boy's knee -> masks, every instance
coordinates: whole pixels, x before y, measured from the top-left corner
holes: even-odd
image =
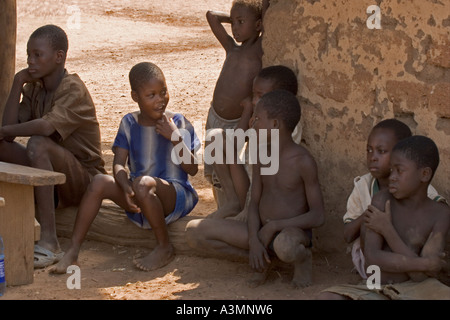
[[[91,182],[88,186],[87,188],[87,192],[92,193],[102,193],[104,190],[108,182],[111,178],[111,176],[102,174],[98,174],[93,177]]]
[[[135,195],[137,199],[141,199],[145,197],[150,193],[152,195],[156,195],[156,181],[153,177],[147,176],[141,176],[143,177],[136,178],[133,182],[133,189],[135,193]]]
[[[39,136],[35,135],[37,136],[31,136],[27,144],[27,154],[30,160],[32,161],[37,158],[41,157],[44,155],[48,155],[50,145],[52,141],[49,137]]]
[[[202,223],[203,219],[196,219],[188,222],[186,226],[185,232],[186,240],[189,246],[193,248],[198,248],[201,241],[203,237],[202,238],[203,233],[201,232],[202,226],[201,221]]]
[[[294,262],[300,258],[304,255],[306,250],[303,239],[302,230],[295,228],[286,228],[279,233],[275,238],[273,242],[273,247],[276,254],[278,258],[284,262],[289,263]]]

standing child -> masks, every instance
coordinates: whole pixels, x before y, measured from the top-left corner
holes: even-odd
[[[0,130],[0,161],[18,164],[65,174],[67,180],[63,185],[35,187],[36,216],[41,226],[40,240],[34,245],[34,268],[43,268],[56,263],[63,255],[57,238],[55,218],[55,207],[61,208],[78,205],[88,185],[95,175],[106,173],[101,152],[101,137],[94,104],[87,88],[77,74],[69,74],[65,67],[68,49],[68,41],[66,33],[59,26],[47,25],[34,30],[27,43],[27,68],[20,71],[15,75],[12,87],[4,110],[2,126]],[[14,141],[17,136],[30,137],[26,146]]]
[[[216,84],[210,109],[207,116],[206,127],[207,132],[206,147],[215,136],[223,134],[223,130],[235,128],[242,114],[241,101],[251,95],[253,80],[262,67],[262,49],[261,42],[263,6],[268,6],[268,0],[234,0],[229,14],[220,12],[208,11],[206,16],[212,31],[226,52],[226,58]],[[211,163],[205,157],[204,174],[207,180],[213,184],[213,190],[218,203],[219,209],[224,203],[229,210],[222,211],[239,211],[239,202],[235,193],[227,165]],[[230,23],[233,36],[229,35],[223,24]],[[217,213],[215,217],[224,217],[224,214]]]
[[[276,90],[263,96],[256,106],[254,114],[253,128],[257,131],[258,139],[266,129],[269,136],[266,140],[271,141],[270,132],[278,129],[279,136],[278,171],[272,175],[261,174],[266,165],[253,165],[253,176],[250,204],[247,222],[230,219],[200,219],[190,221],[186,228],[186,236],[189,245],[200,251],[229,258],[247,258],[252,268],[257,271],[250,285],[257,286],[265,281],[271,262],[269,253],[273,253],[282,261],[294,265],[293,285],[304,287],[312,282],[311,229],[322,225],[324,220],[324,206],[319,182],[316,162],[307,150],[292,140],[292,133],[300,118],[300,107],[296,96],[284,90]],[[267,147],[271,149],[270,142]]]
[[[198,200],[198,196],[188,179],[188,174],[192,176],[197,173],[198,167],[195,163],[193,153],[201,145],[191,125],[183,115],[165,110],[170,99],[163,73],[157,66],[151,63],[144,62],[136,65],[130,71],[131,96],[139,107],[139,111],[125,115],[121,122],[113,147],[114,155],[113,170],[114,176],[98,175],[90,185],[80,204],[73,232],[71,246],[63,258],[50,272],[65,273],[68,266],[77,263],[80,247],[89,229],[99,210],[103,199],[110,199],[125,210],[128,217],[140,227],[153,230],[158,244],[150,254],[134,262],[137,267],[146,271],[158,269],[169,263],[174,258],[174,252],[168,235],[167,224],[187,215],[194,207]],[[182,159],[189,158],[189,161],[181,162],[174,158],[174,148],[190,154],[181,154]],[[127,163],[130,174],[124,169]]]
[[[367,284],[334,286],[323,291],[319,298],[326,299],[450,299],[450,288],[436,279],[437,274],[443,267],[445,263],[443,256],[446,239],[450,226],[450,210],[447,205],[434,201],[427,196],[428,186],[434,175],[439,163],[439,155],[438,148],[432,140],[423,136],[413,136],[397,143],[392,152],[390,162],[392,170],[388,182],[388,189],[377,193],[374,197],[367,214],[366,221],[361,230],[362,245],[366,260],[366,266],[373,265],[380,269],[379,288],[371,289]],[[372,225],[372,219],[380,219],[384,223]]]
[[[411,131],[407,125],[400,121],[395,119],[388,119],[382,121],[375,125],[368,137],[367,148],[367,167],[370,172],[361,177],[356,177],[354,181],[354,188],[347,202],[347,211],[343,218],[344,224],[344,237],[347,243],[353,243],[352,248],[352,260],[356,269],[363,279],[366,279],[364,256],[361,249],[359,234],[362,225],[366,216],[366,211],[372,200],[372,198],[377,192],[386,190],[388,189],[390,170],[390,157],[392,149],[398,141],[400,141],[411,136]],[[446,201],[439,196],[434,188],[430,185],[428,191],[429,197],[437,201]]]

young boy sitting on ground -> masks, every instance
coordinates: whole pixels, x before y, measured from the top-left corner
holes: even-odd
[[[208,114],[205,128],[207,133],[205,148],[213,141],[227,129],[235,129],[242,114],[241,101],[251,95],[253,80],[261,69],[262,65],[262,18],[263,6],[268,6],[268,0],[234,0],[229,14],[221,12],[208,11],[206,16],[211,29],[217,39],[225,50],[226,56],[223,66],[215,87],[212,102]],[[239,212],[240,208],[227,165],[214,163],[205,158],[204,169],[205,178],[213,185],[213,191],[217,202],[218,210],[213,215],[217,218],[226,217],[228,212]],[[230,23],[233,36],[229,35],[223,24]],[[225,204],[225,210],[220,209]]]
[[[361,177],[356,177],[354,181],[354,188],[348,199],[347,206],[347,211],[343,217],[344,225],[344,237],[347,243],[353,243],[351,255],[355,268],[362,278],[366,279],[365,265],[364,256],[361,250],[360,239],[360,229],[366,216],[366,211],[372,200],[372,198],[377,192],[386,190],[388,189],[390,170],[390,157],[392,149],[396,143],[412,135],[410,128],[402,122],[396,119],[386,119],[375,125],[368,137],[366,153],[366,161],[367,167],[370,172]],[[445,201],[445,199],[439,196],[435,189],[430,185],[428,189],[428,196],[437,201]]]
[[[265,281],[271,262],[269,254],[274,253],[280,260],[294,265],[293,284],[301,287],[309,285],[312,280],[311,229],[320,226],[324,221],[324,207],[315,160],[307,150],[292,140],[292,132],[300,119],[300,106],[296,96],[286,90],[276,90],[263,96],[255,107],[253,126],[257,133],[259,140],[266,130],[269,135],[279,133],[278,171],[272,175],[264,175],[262,170],[268,166],[259,163],[253,166],[253,181],[247,222],[230,219],[200,219],[190,221],[186,228],[187,243],[196,250],[232,259],[241,258],[248,259],[252,268],[257,271],[250,283],[254,287]],[[271,149],[271,143],[267,146],[259,146]],[[266,139],[271,142],[271,136]]]
[[[148,256],[134,261],[137,267],[145,271],[155,270],[169,263],[174,257],[174,251],[169,238],[166,224],[170,223],[188,214],[198,202],[198,196],[188,179],[188,174],[192,176],[198,172],[198,166],[195,162],[193,153],[201,145],[192,126],[183,115],[165,110],[170,99],[164,75],[160,68],[152,63],[143,62],[136,65],[131,69],[129,76],[132,97],[139,107],[139,111],[125,115],[121,122],[113,147],[114,154],[113,169],[114,176],[99,175],[94,178],[80,204],[69,249],[62,259],[50,272],[65,273],[68,266],[77,263],[80,247],[89,229],[99,210],[103,199],[110,199],[125,210],[132,222],[145,229],[152,229],[158,244]],[[181,161],[174,159],[174,149],[182,151],[175,154],[189,161]],[[130,172],[128,176],[125,167],[127,163]]]
[[[450,299],[450,288],[435,279],[436,275],[443,267],[445,263],[443,255],[446,239],[450,226],[450,209],[447,205],[431,200],[427,195],[428,186],[434,175],[439,163],[439,154],[438,149],[432,140],[423,136],[413,136],[397,143],[392,152],[390,161],[391,171],[389,178],[388,190],[378,192],[374,197],[372,203],[369,207],[366,219],[361,230],[362,247],[366,260],[366,266],[378,266],[380,271],[380,288],[371,290],[367,284],[358,285],[338,286],[326,289],[318,298],[325,299]],[[373,218],[384,223],[372,224]]]
[[[63,255],[57,238],[55,220],[55,206],[60,208],[78,205],[91,179],[97,174],[106,173],[101,154],[101,137],[94,104],[86,87],[77,74],[69,74],[65,67],[68,48],[67,34],[59,27],[54,25],[47,25],[34,30],[27,43],[27,68],[20,71],[15,75],[11,91],[5,106],[2,125],[0,129],[0,161],[18,164],[65,174],[66,183],[56,186],[35,186],[36,216],[41,226],[40,239],[34,247],[34,268],[44,268],[57,262]],[[30,137],[26,146],[14,141],[17,136]]]

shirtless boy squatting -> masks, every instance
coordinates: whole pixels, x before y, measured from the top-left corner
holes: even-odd
[[[271,129],[279,129],[279,171],[273,175],[261,175],[262,166],[258,164],[253,165],[253,181],[247,222],[230,219],[199,219],[190,221],[186,228],[186,236],[188,244],[195,249],[218,256],[234,259],[248,259],[251,267],[257,271],[249,283],[252,287],[263,283],[267,276],[271,262],[270,255],[275,254],[281,261],[294,264],[294,274],[292,282],[295,286],[303,287],[309,285],[312,280],[311,229],[324,224],[324,208],[322,195],[318,179],[317,165],[310,153],[302,146],[295,143],[292,138],[292,132],[300,119],[300,105],[294,94],[284,90],[276,90],[264,95],[255,107],[253,126],[259,136],[259,130],[266,129],[269,136]]]

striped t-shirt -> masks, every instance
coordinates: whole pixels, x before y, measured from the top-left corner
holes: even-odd
[[[130,179],[133,180],[138,177],[143,176],[149,176],[161,178],[169,182],[176,181],[191,191],[195,192],[193,187],[188,179],[188,175],[179,164],[175,163],[172,159],[172,155],[173,145],[170,140],[157,133],[155,126],[141,126],[137,122],[139,111],[127,114],[123,117],[113,145],[113,149],[119,147],[128,150],[128,165],[130,172]],[[190,148],[191,152],[195,152],[201,145],[192,125],[184,116],[178,113],[173,113],[166,110],[166,114],[169,118],[173,118],[175,124],[181,131],[186,146]]]

